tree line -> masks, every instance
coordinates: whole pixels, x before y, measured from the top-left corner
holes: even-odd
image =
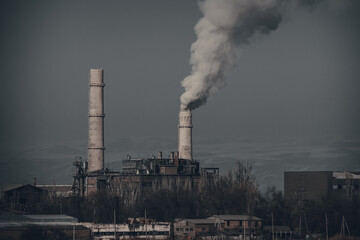
[[[117,223],[125,223],[129,217],[143,217],[146,209],[147,217],[158,221],[167,221],[172,222],[177,218],[206,218],[213,215],[230,214],[245,214],[258,217],[263,220],[263,225],[287,225],[297,232],[300,222],[300,215],[302,219],[302,232],[325,233],[326,220],[328,224],[329,237],[340,232],[343,216],[345,217],[352,235],[360,235],[360,202],[357,196],[350,202],[334,198],[325,199],[321,204],[312,202],[305,202],[303,208],[299,209],[297,205],[286,201],[282,192],[274,187],[270,187],[262,193],[259,189],[251,164],[238,161],[232,169],[214,181],[209,182],[204,181],[199,189],[195,191],[186,187],[166,188],[155,189],[139,195],[132,201],[128,200],[127,196],[108,192],[102,192],[86,197],[64,197],[50,196],[26,208],[28,213],[35,214],[66,214],[78,218],[79,221],[101,223],[113,223],[113,213],[115,209]]]

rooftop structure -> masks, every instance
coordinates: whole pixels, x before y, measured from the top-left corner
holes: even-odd
[[[262,220],[256,216],[242,215],[214,215],[210,217],[205,219],[185,219],[175,222],[174,227],[174,232],[175,236],[182,238],[190,238],[194,239],[200,236],[234,236],[238,237],[240,235],[253,235],[253,236],[261,234]]]
[[[49,224],[61,224],[59,225],[68,224],[72,224],[79,221],[75,218],[67,215],[17,215],[3,214],[1,215],[0,216],[0,225],[11,224],[18,224],[25,225],[42,224],[40,225]]]
[[[82,223],[82,225],[90,229],[91,229],[94,240],[105,240],[114,239],[115,234],[118,238],[125,239],[169,239],[170,235],[170,223],[166,222],[160,222],[162,223],[144,224],[140,224],[136,225],[132,224],[102,224],[86,223]]]
[[[78,224],[77,219],[70,216],[64,215],[0,215],[0,239],[15,239],[13,240],[22,239],[28,239],[29,236],[34,237],[40,239],[70,239],[75,236],[77,239],[81,240],[90,239],[91,233],[89,229],[85,227]]]

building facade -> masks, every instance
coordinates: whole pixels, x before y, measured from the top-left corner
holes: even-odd
[[[349,200],[360,196],[359,186],[360,184],[360,172],[346,171],[300,171],[296,172],[284,172],[284,196],[287,201],[299,203],[301,206],[301,202],[308,201],[320,203],[325,199],[334,198],[345,200]]]
[[[242,215],[214,215],[210,217],[205,219],[186,219],[178,221],[174,224],[174,235],[179,238],[194,239],[199,237],[206,238],[211,237],[224,236],[234,238],[245,235],[247,238],[250,236],[254,238],[261,235],[262,231],[262,220],[256,216]]]

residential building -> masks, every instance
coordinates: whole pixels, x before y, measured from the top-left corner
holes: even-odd
[[[174,223],[174,235],[179,238],[193,239],[200,236],[211,236],[216,235],[221,232],[224,227],[225,223],[223,220],[221,220],[213,218],[208,218],[210,219],[184,219]]]
[[[262,219],[259,218],[255,216],[243,215],[214,215],[207,219],[219,219],[225,223],[223,229],[225,234],[228,235],[245,235],[243,234],[248,235],[256,236],[261,234],[262,223]]]

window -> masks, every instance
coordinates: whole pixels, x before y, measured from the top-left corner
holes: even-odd
[[[230,226],[230,221],[227,221],[227,226]]]
[[[176,228],[176,231],[179,231],[179,228]]]

